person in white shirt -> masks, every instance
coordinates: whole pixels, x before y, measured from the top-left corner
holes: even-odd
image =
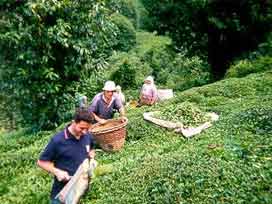
[[[125,100],[125,96],[122,91],[121,88],[121,86],[117,85],[116,88],[116,93],[115,93],[118,98],[119,96],[119,98],[123,105],[125,105],[126,101]]]

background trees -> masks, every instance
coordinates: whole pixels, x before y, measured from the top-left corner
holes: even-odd
[[[265,0],[244,0],[240,1],[228,0],[186,0],[182,1],[164,0],[160,1],[150,0],[109,0],[105,1],[95,0],[57,0],[2,0],[0,4],[0,108],[3,112],[0,118],[9,118],[13,121],[21,121],[37,129],[49,129],[56,126],[67,119],[74,107],[75,98],[82,93],[91,98],[101,87],[105,80],[111,78],[118,78],[118,83],[123,85],[125,89],[138,89],[144,77],[150,74],[154,76],[156,81],[159,86],[182,90],[208,83],[212,80],[222,79],[227,71],[229,76],[238,76],[264,69],[269,69],[271,60],[271,36],[272,6],[272,2]],[[133,85],[129,86],[126,76],[128,66]]]
[[[60,121],[64,121],[66,116],[65,112],[73,107],[73,98],[74,94],[77,90],[75,84],[80,82],[80,78],[90,76],[94,71],[104,67],[104,58],[110,54],[111,42],[114,42],[116,27],[111,23],[109,11],[99,0],[90,0],[73,1],[75,0],[59,1],[52,0],[44,1],[23,1],[5,1],[1,3],[1,16],[0,27],[1,31],[0,38],[1,60],[1,90],[5,96],[9,95],[9,98],[5,97],[6,101],[18,101],[17,107],[20,111],[26,124],[31,124],[34,128],[41,129],[39,128],[47,129],[56,126]]]
[[[150,30],[156,30],[160,34],[168,34],[173,40],[178,48],[188,50],[188,55],[197,55],[203,57],[208,57],[208,61],[212,68],[213,79],[219,79],[223,77],[232,60],[239,57],[249,51],[256,49],[257,45],[265,40],[268,33],[271,32],[272,8],[272,2],[265,0],[245,0],[241,1],[229,0],[191,0],[179,1],[165,0],[161,1],[151,0],[142,0],[151,17],[147,28]]]

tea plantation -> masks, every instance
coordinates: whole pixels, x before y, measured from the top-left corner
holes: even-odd
[[[272,204],[272,71],[262,73],[252,74],[242,78],[231,78],[211,84],[177,93],[173,100],[158,104],[153,107],[128,108],[129,123],[127,127],[128,134],[124,148],[119,152],[111,154],[101,150],[97,151],[97,159],[99,166],[92,181],[90,190],[80,203],[111,204],[171,204],[175,203],[206,204],[219,203]],[[0,204],[45,204],[49,202],[49,195],[52,179],[49,175],[36,166],[36,160],[49,139],[54,133],[63,128],[64,124],[56,130],[48,132],[40,132],[36,134],[28,134],[23,130],[0,135]],[[185,139],[179,134],[158,127],[143,120],[142,114],[147,111],[162,110],[168,106],[177,105],[184,102],[193,102],[206,111],[212,111],[219,114],[219,119],[214,125],[198,135],[190,139]]]

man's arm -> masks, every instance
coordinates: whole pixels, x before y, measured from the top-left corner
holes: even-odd
[[[99,117],[100,116],[98,116],[93,112],[91,113],[94,118],[98,123],[102,124],[106,123],[107,120],[104,119]]]
[[[89,152],[89,157],[92,159],[94,159],[96,154],[94,149],[91,149]]]
[[[122,103],[119,97],[118,96],[115,100],[115,104],[114,108],[118,110],[120,117],[122,120],[122,122],[124,122],[126,118],[125,115],[125,108]]]
[[[119,109],[120,117],[125,117],[125,108],[123,106]]]
[[[91,104],[88,110],[89,110],[89,111],[95,120],[96,121],[101,124],[103,124],[107,121],[104,119],[99,117],[95,112],[97,112],[97,105],[98,101],[101,96],[101,93],[98,93],[93,99]]]
[[[125,122],[126,118],[125,113],[125,108],[122,106],[119,110],[121,120],[123,121],[121,122]]]
[[[56,176],[59,182],[60,181],[65,180],[69,180],[70,178],[69,174],[68,173],[68,172],[62,170],[55,167],[54,166],[53,162],[49,161],[38,160],[37,163],[38,166],[48,172]]]

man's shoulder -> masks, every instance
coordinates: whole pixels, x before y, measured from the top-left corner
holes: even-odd
[[[64,130],[61,131],[57,133],[52,137],[52,141],[55,143],[59,143],[59,142],[63,141],[63,140],[65,136]]]
[[[103,92],[101,92],[97,94],[93,97],[92,103],[94,103],[98,101],[98,100],[102,100],[101,99]]]
[[[99,92],[101,93],[97,93],[94,97],[95,98],[101,98],[103,94],[103,92]]]

